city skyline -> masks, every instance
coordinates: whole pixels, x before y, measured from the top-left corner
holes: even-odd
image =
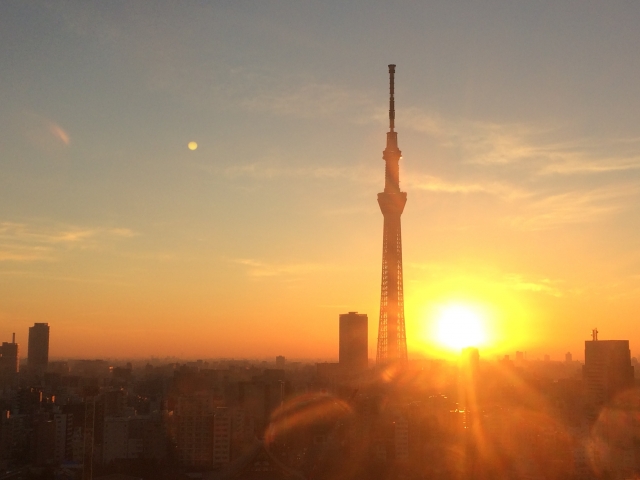
[[[111,2],[107,5],[11,3],[1,5],[0,80],[0,342],[9,342],[14,331],[24,357],[29,327],[37,322],[51,325],[50,358],[182,356],[186,358],[237,357],[337,358],[338,315],[354,310],[369,315],[369,358],[375,358],[380,292],[380,212],[374,200],[380,186],[382,136],[387,120],[387,63],[398,64],[398,122],[404,153],[401,189],[412,196],[403,215],[405,310],[409,357],[450,355],[454,350],[439,340],[438,320],[465,307],[481,317],[486,334],[478,346],[483,357],[523,351],[560,360],[568,350],[579,360],[590,329],[598,327],[604,339],[628,339],[634,356],[640,341],[635,325],[640,287],[640,175],[639,97],[637,90],[640,6],[621,2],[568,4],[488,1],[485,5],[414,4],[288,5],[268,1],[253,9],[241,4],[148,5]]]

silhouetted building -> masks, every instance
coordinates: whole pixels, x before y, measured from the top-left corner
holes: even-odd
[[[359,314],[356,312],[350,312],[346,314],[340,314],[339,319],[339,363],[342,370],[351,372],[364,370],[368,368],[368,318],[366,314]]]
[[[384,192],[378,194],[378,203],[384,218],[383,237],[383,251],[380,314],[376,360],[378,364],[397,361],[407,361],[407,355],[404,308],[401,227],[401,215],[405,207],[407,196],[406,192],[401,192],[399,182],[399,162],[401,158],[401,152],[398,147],[397,134],[394,130],[395,125],[394,83],[395,65],[389,65],[390,83],[390,100],[389,115],[390,127],[387,137],[386,147],[383,153],[383,158],[385,162],[385,183]]]
[[[16,376],[19,370],[19,346],[15,341],[15,334],[14,332],[12,343],[3,342],[0,348],[0,385],[12,383]]]
[[[524,360],[524,352],[520,351],[516,351],[516,355],[515,358],[516,362],[523,362]]]
[[[582,369],[585,383],[588,404],[592,407],[598,407],[608,402],[618,393],[633,386],[634,378],[634,370],[631,364],[631,358],[628,340],[598,340],[596,331],[594,331],[594,340],[585,341],[585,364]]]
[[[42,374],[47,369],[49,353],[49,336],[50,328],[48,323],[35,323],[33,327],[29,327],[28,350],[28,366],[30,373]]]
[[[568,351],[565,355],[565,362],[567,363],[571,363],[572,361],[572,354],[569,352]]]
[[[285,363],[286,361],[284,356],[276,356],[276,368],[278,369],[282,369],[285,367]]]

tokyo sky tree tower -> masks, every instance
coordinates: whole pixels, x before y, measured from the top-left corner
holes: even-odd
[[[407,194],[400,191],[399,180],[399,162],[402,156],[397,143],[397,134],[394,130],[395,115],[394,98],[394,83],[395,65],[389,65],[390,85],[390,101],[389,114],[390,128],[387,134],[387,141],[383,156],[385,163],[385,185],[384,192],[378,194],[378,202],[384,218],[382,272],[380,313],[376,364],[381,365],[391,362],[406,361],[407,353],[404,313],[402,255],[401,226],[401,215],[406,204]]]

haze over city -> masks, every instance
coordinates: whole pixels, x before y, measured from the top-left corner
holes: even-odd
[[[599,327],[602,339],[629,339],[632,356],[638,353],[640,334],[635,326],[640,286],[639,74],[640,4],[627,2],[364,2],[156,3],[111,2],[101,4],[6,2],[0,6],[0,304],[1,342],[16,332],[18,343],[26,344],[28,327],[38,322],[50,323],[50,357],[238,357],[337,358],[338,314],[354,310],[369,315],[369,358],[375,358],[380,292],[382,217],[375,195],[383,189],[388,100],[387,64],[396,64],[396,127],[401,151],[401,188],[409,195],[403,218],[404,291],[408,357],[447,356],[473,344],[485,356],[526,350],[530,357],[561,359],[568,350],[580,360],[592,328]],[[467,341],[451,342],[438,330],[452,312],[473,317],[478,333]]]

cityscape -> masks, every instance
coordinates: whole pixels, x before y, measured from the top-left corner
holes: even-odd
[[[36,322],[29,330],[26,364],[20,364],[20,347],[15,337],[0,346],[3,412],[0,422],[0,458],[9,478],[19,478],[31,471],[24,465],[46,468],[40,474],[69,479],[118,478],[135,473],[144,478],[507,478],[627,478],[640,472],[640,395],[628,340],[599,340],[597,328],[584,345],[584,365],[567,353],[563,362],[529,361],[522,350],[493,362],[481,362],[478,347],[464,347],[457,363],[408,360],[404,317],[401,219],[408,194],[400,190],[400,152],[395,128],[394,65],[389,65],[389,127],[385,151],[385,188],[377,197],[384,220],[380,309],[375,366],[369,362],[369,315],[352,311],[339,315],[338,362],[306,363],[289,361],[281,354],[272,362],[221,360],[178,362],[114,363],[98,359],[49,362],[50,324]],[[458,312],[459,336],[474,326],[463,312]]]
[[[610,5],[504,2],[452,4],[427,1],[344,5],[277,2],[115,2],[86,4],[55,0],[49,3],[10,2],[0,5],[0,267],[0,480],[491,480],[640,480],[640,331],[637,327],[640,292],[640,96],[637,91],[640,6],[614,1]]]

